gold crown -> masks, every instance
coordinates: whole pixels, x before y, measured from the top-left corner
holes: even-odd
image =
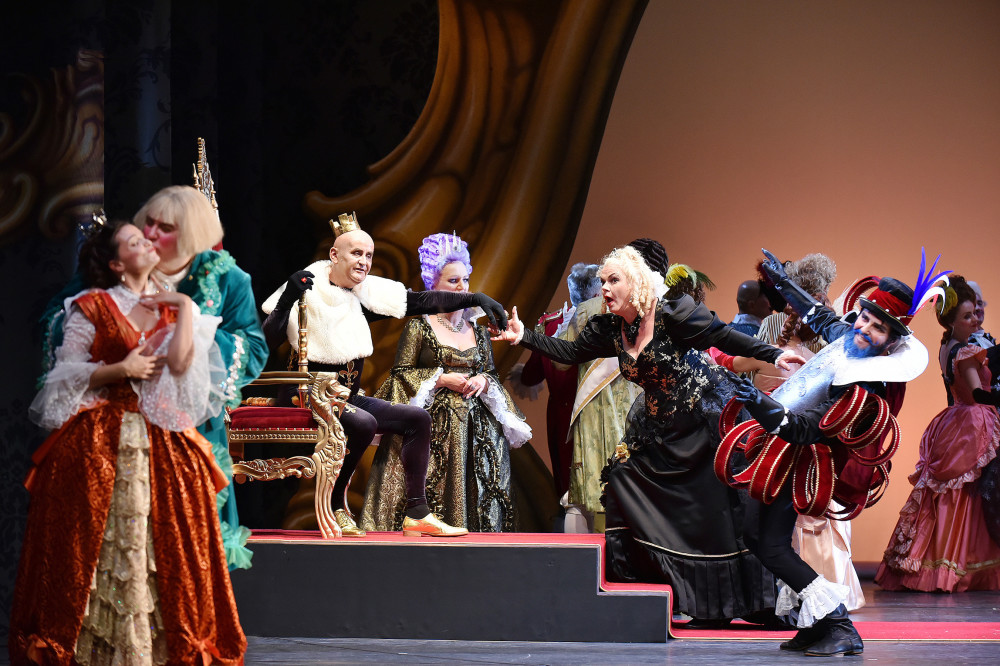
[[[351,231],[360,230],[360,228],[355,211],[350,214],[344,213],[339,214],[338,218],[329,220],[329,224],[336,238],[343,234]]]

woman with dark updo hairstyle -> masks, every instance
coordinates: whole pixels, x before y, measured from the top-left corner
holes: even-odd
[[[956,592],[971,590],[1000,590],[1000,526],[984,500],[984,491],[995,493],[1000,468],[995,464],[1000,436],[999,396],[989,390],[991,378],[986,361],[986,350],[968,342],[981,323],[975,313],[976,294],[962,277],[953,275],[935,314],[945,331],[938,357],[950,405],[934,417],[921,438],[917,468],[909,478],[914,487],[904,505],[874,580],[884,589]]]
[[[223,396],[215,390],[224,372],[214,335],[220,319],[202,314],[187,295],[161,289],[149,276],[161,259],[152,243],[133,224],[119,222],[92,226],[80,251],[80,271],[91,288],[69,299],[56,359],[28,413],[36,423],[53,432],[33,455],[34,466],[25,483],[31,499],[10,618],[9,652],[13,663],[105,664],[114,663],[240,663],[247,644],[238,620],[215,504],[216,492],[228,483],[212,457],[211,445],[194,428],[222,408]]]
[[[93,288],[107,289],[121,282],[121,276],[112,270],[111,264],[118,256],[118,246],[116,238],[117,232],[128,222],[117,220],[102,225],[93,233],[88,236],[81,245],[78,258],[78,265],[86,283]]]

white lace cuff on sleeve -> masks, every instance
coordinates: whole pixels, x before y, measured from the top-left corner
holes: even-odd
[[[63,343],[55,353],[56,363],[48,373],[44,385],[29,407],[29,416],[33,422],[47,430],[56,430],[81,409],[88,409],[104,403],[104,390],[89,388],[90,377],[101,364],[92,362],[90,351],[96,332],[95,327],[79,309],[73,306],[65,318]]]
[[[511,448],[518,448],[530,439],[532,434],[531,427],[521,418],[508,408],[506,397],[501,386],[491,377],[487,375],[487,389],[480,396],[484,403],[502,427],[504,434]]]
[[[409,404],[427,409],[431,406],[436,389],[436,384],[439,378],[443,373],[443,368],[439,367],[433,375],[428,379],[422,382],[419,389],[412,399],[410,399]]]

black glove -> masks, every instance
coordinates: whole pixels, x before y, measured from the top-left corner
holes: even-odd
[[[734,391],[735,397],[742,402],[749,413],[767,432],[774,432],[781,425],[786,413],[784,406],[759,389],[748,379],[733,375]]]
[[[985,390],[981,388],[977,388],[972,391],[973,400],[977,403],[996,407],[1000,407],[1000,392],[991,391]]]
[[[475,305],[483,309],[490,322],[490,324],[500,330],[506,330],[508,324],[507,320],[507,316],[502,305],[484,293],[473,293],[473,301]]]
[[[822,308],[822,304],[817,301],[813,296],[805,291],[789,278],[783,264],[770,252],[762,248],[763,253],[767,259],[760,265],[762,269],[772,281],[779,293],[792,308],[803,318],[814,308]]]
[[[314,275],[309,271],[305,270],[301,270],[290,276],[278,301],[276,309],[281,310],[289,310],[298,300],[303,293],[312,288]]]
[[[760,266],[771,280],[773,284],[777,285],[784,280],[788,280],[788,276],[783,263],[767,250],[762,248],[762,253],[765,255],[766,259]]]

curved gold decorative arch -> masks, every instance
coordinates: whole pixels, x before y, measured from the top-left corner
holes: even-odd
[[[103,205],[104,107],[104,66],[102,53],[80,49],[75,63],[60,69],[53,69],[49,78],[19,74],[14,77],[22,83],[21,93],[25,106],[24,118],[17,125],[10,113],[0,112],[0,247],[28,231],[30,224],[37,224],[37,230],[48,238],[61,239],[73,232],[76,224],[90,220],[93,213]]]
[[[648,0],[612,0],[581,2],[574,0],[497,1],[493,0],[439,0],[440,32],[437,68],[427,103],[412,130],[388,156],[369,167],[371,182],[345,195],[332,198],[314,190],[305,196],[305,209],[320,226],[340,212],[357,210],[363,227],[376,239],[375,273],[420,287],[416,249],[423,237],[436,232],[456,230],[471,245],[475,287],[509,306],[518,305],[526,320],[540,313],[550,300],[572,248],[612,98],[629,45]],[[390,369],[402,323],[379,324],[375,353],[370,361],[379,382]],[[497,367],[512,365],[519,351],[497,347]]]

